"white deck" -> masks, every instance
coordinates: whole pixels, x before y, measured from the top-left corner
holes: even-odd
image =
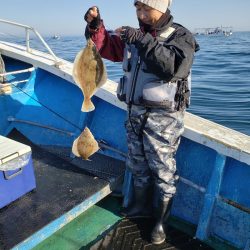
[[[245,163],[250,164],[250,136],[238,132],[189,113],[186,113],[185,122],[185,129],[184,136],[191,140],[207,146],[215,150],[221,154],[228,156]],[[39,67],[68,81],[73,84],[76,84],[72,77],[72,70],[73,64],[67,61],[60,59],[61,64],[56,65],[52,56],[35,50],[30,53],[26,52],[24,47],[3,42],[0,41],[0,53],[6,56],[20,60],[31,64],[35,67]],[[106,101],[122,109],[126,110],[126,105],[118,100],[116,96],[116,89],[117,83],[108,80],[104,86],[99,90],[97,91],[96,95]]]

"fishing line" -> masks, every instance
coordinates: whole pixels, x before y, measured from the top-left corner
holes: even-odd
[[[11,83],[12,82],[8,83],[15,87],[23,93],[39,104],[43,107],[45,108],[52,113],[60,118],[66,122],[67,122],[77,129],[81,131],[82,131],[82,129],[70,121],[65,118],[61,115],[56,112],[44,104],[40,102],[36,99],[20,88],[16,85]]]
[[[14,84],[13,85],[10,81],[9,85],[10,84],[32,99],[33,100],[38,103],[43,107],[45,108],[66,122],[67,122],[77,129],[82,132],[83,129],[79,127],[70,121],[66,119],[62,116],[47,106],[43,104],[36,99],[20,88]],[[105,141],[101,140],[97,140],[98,143],[101,148],[104,148],[110,150],[119,154],[124,157],[128,156],[127,155],[127,154],[119,150],[108,145]]]

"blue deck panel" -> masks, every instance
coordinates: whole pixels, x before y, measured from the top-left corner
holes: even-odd
[[[200,190],[206,190],[213,172],[213,165],[217,154],[214,150],[210,149],[203,145],[194,142],[186,138],[182,137],[181,139],[181,143],[177,152],[176,158],[177,170],[180,177],[185,179],[198,186],[199,189],[189,185],[185,183],[180,179],[177,186],[177,192],[173,204],[172,215],[176,216],[195,225],[198,225],[200,216],[204,202],[204,193]]]
[[[229,205],[222,201],[217,200],[214,208],[213,214],[211,220],[210,231],[210,235],[231,243],[231,244],[240,249],[244,249],[250,239],[250,218],[249,213],[242,211],[235,207]]]
[[[131,171],[130,171],[127,169],[126,169],[124,177],[124,180],[122,189],[122,193],[124,197],[123,200],[123,207],[128,207],[130,203],[131,199],[132,201],[133,184],[133,180]]]
[[[176,157],[176,161],[178,174],[182,177],[187,179],[193,182],[198,185],[206,188],[210,181],[213,170],[214,163],[217,153],[216,151],[203,145],[190,140],[184,137],[181,138],[181,143],[178,149]]]
[[[228,199],[236,202],[250,209],[250,166],[244,163],[237,161],[234,159],[228,157],[227,160],[225,169],[224,176],[220,192],[220,195]]]
[[[75,127],[78,125],[80,116],[79,112],[81,96],[79,92],[77,92],[77,87],[73,85],[71,86],[64,80],[50,74],[47,74],[45,71],[38,69],[36,73],[36,78],[34,88],[34,93],[27,103],[15,116],[15,118],[35,122],[42,125],[73,133],[76,133],[80,130]],[[21,132],[28,135],[30,140],[37,144],[45,145],[71,146],[74,138],[65,133],[65,134],[48,129],[43,129],[40,127],[32,126],[32,129],[25,124],[15,124],[16,128]]]
[[[226,159],[226,157],[221,155],[217,154],[214,165],[214,170],[210,179],[210,181],[205,194],[203,208],[200,217],[196,234],[196,237],[200,239],[201,240],[206,240],[209,236],[210,221],[212,216],[217,195],[218,196],[221,185]]]
[[[88,126],[96,139],[98,140],[102,140],[114,148],[120,151],[125,153],[127,152],[126,133],[124,123],[126,116],[126,112],[116,107],[111,104],[104,101],[97,97],[94,97],[94,102],[96,109],[94,113],[93,119],[88,122]],[[114,152],[109,151],[104,153],[107,155],[119,159],[124,160],[124,157],[122,157],[118,154]]]
[[[198,223],[204,202],[204,193],[202,193],[198,190],[186,184],[179,181],[176,194],[174,198],[173,205],[171,212],[171,216],[172,215],[192,224],[196,227]]]

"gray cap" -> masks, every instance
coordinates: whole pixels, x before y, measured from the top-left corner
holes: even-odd
[[[172,1],[173,0],[134,0],[134,5],[136,2],[140,2],[157,10],[163,13],[165,13],[168,7],[171,5]]]

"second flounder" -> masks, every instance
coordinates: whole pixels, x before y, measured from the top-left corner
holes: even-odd
[[[72,152],[73,154],[86,160],[88,160],[89,157],[99,150],[99,146],[97,141],[96,141],[94,137],[90,131],[86,126],[84,130],[74,141],[72,147]]]

